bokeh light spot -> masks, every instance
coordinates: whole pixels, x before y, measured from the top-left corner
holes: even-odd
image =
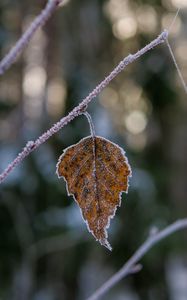
[[[113,33],[115,37],[121,40],[132,37],[136,34],[137,29],[137,25],[136,20],[132,17],[126,17],[116,21],[113,25]]]
[[[128,131],[133,134],[138,134],[144,131],[146,127],[147,123],[147,118],[145,114],[141,111],[137,110],[133,110],[128,116],[125,116],[125,124]]]

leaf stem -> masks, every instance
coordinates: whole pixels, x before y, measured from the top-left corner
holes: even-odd
[[[95,135],[95,130],[91,115],[87,112],[82,113],[85,115],[88,121],[90,129],[90,132],[93,139],[95,138],[96,134]]]

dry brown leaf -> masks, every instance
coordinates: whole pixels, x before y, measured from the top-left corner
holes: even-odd
[[[107,229],[110,224],[110,220],[115,214],[117,206],[120,206],[121,202],[121,193],[128,191],[128,178],[131,173],[131,170],[124,152],[119,146],[101,137],[97,136],[94,137],[90,136],[83,139],[78,143],[65,149],[63,153],[60,157],[57,166],[57,175],[64,178],[66,182],[66,187],[69,195],[73,195],[81,210],[83,218],[87,225],[89,230],[100,243],[111,250],[111,247],[107,240]]]

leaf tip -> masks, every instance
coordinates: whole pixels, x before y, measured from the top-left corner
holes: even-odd
[[[101,245],[105,246],[108,250],[112,251],[112,248],[109,242],[106,240],[105,243],[101,243]]]

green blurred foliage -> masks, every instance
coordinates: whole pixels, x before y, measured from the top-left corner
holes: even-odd
[[[85,118],[81,116],[68,125],[27,158],[0,187],[0,299],[64,300],[85,299],[111,275],[120,268],[146,238],[152,226],[162,228],[175,219],[185,217],[187,212],[186,190],[187,143],[186,100],[166,45],[161,45],[134,63],[115,79],[88,108],[93,118],[97,133],[119,144],[126,151],[133,173],[130,183],[129,193],[122,196],[122,204],[111,223],[109,231],[109,239],[114,249],[111,253],[95,241],[88,231],[81,217],[79,209],[71,197],[67,196],[65,183],[56,177],[56,163],[63,150],[89,134],[89,127]],[[77,0],[69,2],[55,13],[44,28],[37,33],[26,50],[0,81],[0,167],[2,171],[28,141],[35,139],[79,103],[114,67],[123,57],[138,50],[157,36],[168,19],[175,15],[175,1],[143,1],[107,0],[103,1]],[[164,241],[151,250],[142,261],[144,268],[140,273],[130,276],[114,287],[103,299],[179,300],[184,298],[176,298],[172,286],[171,272],[180,277],[180,261],[187,265],[186,251],[187,247],[186,233],[179,233]],[[46,1],[21,1],[3,0],[0,4],[0,52],[2,58],[36,15],[41,11]],[[177,53],[182,53],[180,46],[185,40],[184,25],[187,19],[184,7],[170,36]],[[178,55],[178,59],[185,77],[187,66],[185,57]],[[178,262],[170,271],[174,261]],[[187,276],[187,268],[183,276]]]

